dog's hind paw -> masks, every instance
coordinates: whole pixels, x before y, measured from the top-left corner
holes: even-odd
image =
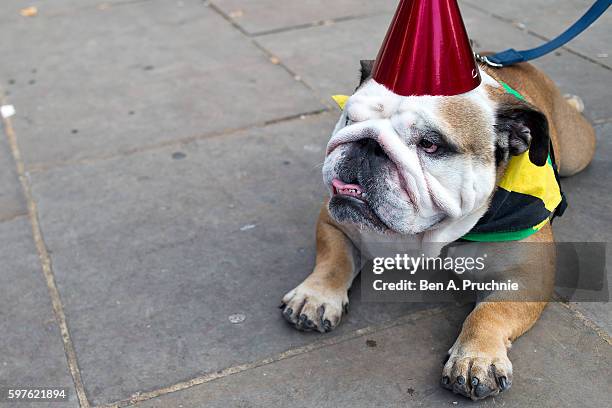
[[[565,100],[580,113],[584,112],[585,107],[583,101],[579,96],[570,94],[565,94],[567,95],[564,95]]]

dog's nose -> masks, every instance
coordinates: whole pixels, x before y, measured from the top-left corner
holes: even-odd
[[[369,138],[364,138],[357,142],[360,147],[364,150],[366,154],[375,156],[380,157],[385,157],[386,154],[380,145],[376,140]]]

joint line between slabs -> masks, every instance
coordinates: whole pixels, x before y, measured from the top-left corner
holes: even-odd
[[[69,370],[73,380],[79,403],[82,408],[89,408],[90,405],[86,396],[79,369],[75,350],[71,338],[59,291],[56,284],[51,261],[42,233],[38,217],[37,206],[33,198],[31,186],[17,142],[17,138],[9,118],[2,118],[3,126],[16,167],[18,175],[27,204],[28,216],[31,226],[33,238],[39,258],[51,301],[56,321],[59,327]],[[3,92],[0,88],[0,104],[6,104]]]
[[[142,402],[207,383],[233,375],[295,357],[327,347],[333,346],[341,343],[359,338],[370,334],[382,332],[392,328],[408,324],[411,322],[427,317],[434,316],[443,312],[448,308],[445,307],[436,307],[436,308],[418,311],[391,321],[377,325],[368,326],[345,334],[334,337],[321,340],[310,344],[285,351],[273,356],[254,362],[229,367],[216,372],[207,374],[152,391],[141,393],[137,393],[127,399],[100,406],[95,408],[124,408]]]
[[[67,166],[76,165],[93,164],[101,161],[110,160],[122,157],[128,157],[137,154],[156,151],[168,147],[178,147],[199,141],[221,137],[234,135],[238,133],[281,123],[294,121],[299,119],[319,116],[329,113],[332,109],[322,108],[317,110],[295,114],[288,116],[268,120],[263,122],[251,124],[243,127],[227,129],[222,131],[209,133],[193,136],[184,137],[179,139],[164,141],[149,145],[141,146],[122,151],[112,153],[67,160],[32,165],[28,171],[31,174],[38,174]]]
[[[204,5],[212,10],[237,30],[254,46],[262,52],[270,60],[277,57],[257,41],[256,38],[245,30],[235,21],[215,4],[209,0],[205,0]],[[305,82],[301,76],[296,73],[279,59],[277,63],[273,63],[273,65],[277,65],[287,72],[295,81],[300,83],[317,97],[321,103],[329,109],[331,106],[312,86]]]

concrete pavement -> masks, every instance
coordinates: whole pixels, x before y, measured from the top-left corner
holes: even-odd
[[[47,406],[133,406],[153,407],[390,406],[612,406],[610,390],[612,312],[608,303],[552,304],[534,329],[516,343],[510,354],[517,375],[510,393],[474,404],[437,386],[442,359],[469,309],[449,304],[364,304],[353,290],[350,313],[339,329],[327,335],[296,332],[283,321],[276,307],[281,296],[311,271],[314,253],[313,226],[324,195],[320,172],[325,145],[338,113],[329,101],[330,94],[349,93],[354,89],[360,59],[374,58],[395,7],[396,1],[339,0],[335,1],[141,0],[4,1],[0,6],[0,98],[17,109],[16,115],[5,120],[0,143],[0,384],[70,387],[70,401]],[[612,146],[612,108],[609,103],[612,59],[609,41],[612,17],[609,13],[568,47],[537,62],[566,92],[582,96],[588,117],[596,124],[599,146],[595,161],[584,173],[563,182],[571,207],[554,225],[560,240],[612,242],[612,198],[609,193]],[[518,0],[510,3],[461,1],[466,27],[479,50],[534,46],[563,29],[586,9],[591,1]],[[20,8],[37,4],[38,16],[22,17]],[[236,313],[245,321],[234,325],[228,317]]]

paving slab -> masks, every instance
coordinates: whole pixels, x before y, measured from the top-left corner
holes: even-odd
[[[0,402],[0,407],[77,407],[78,403],[72,380],[68,369],[60,332],[55,320],[48,292],[31,234],[31,228],[27,217],[21,217],[0,223],[0,334],[0,387],[64,387],[69,389],[69,396],[67,401],[49,403],[37,402]]]
[[[17,175],[15,163],[9,148],[6,137],[1,133],[0,142],[0,186],[2,186],[0,189],[0,222],[22,215],[27,214],[27,209],[19,180]],[[0,132],[2,129],[2,125],[0,122]]]
[[[325,114],[178,146],[88,164],[67,166],[31,176],[44,237],[51,252],[58,287],[63,299],[87,394],[94,405],[129,398],[134,392],[154,389],[238,364],[255,361],[320,339],[320,334],[303,335],[287,325],[277,307],[282,296],[310,273],[314,259],[314,230],[318,212],[325,195],[321,173],[325,145],[336,118],[333,114]],[[360,307],[358,287],[351,293],[351,312],[338,334],[377,322],[382,322],[431,305],[401,304]],[[243,324],[231,324],[228,317],[239,312],[247,317]]]
[[[392,16],[392,14],[374,16],[357,20],[340,22],[330,25],[272,34],[258,37],[257,41],[303,78],[306,83],[318,92],[322,98],[339,93],[351,93],[354,89],[358,78],[359,60],[375,58]],[[609,83],[612,79],[612,71],[562,50],[557,53],[538,59],[535,64],[549,74],[564,92],[576,94],[582,97],[587,107],[587,115],[594,119],[611,118],[612,114],[608,103],[609,95],[607,88],[601,87],[600,83]],[[542,40],[514,27],[511,23],[506,23],[472,7],[463,6],[461,10],[470,37],[475,40],[475,49],[480,50],[503,50],[511,46],[522,47],[531,47],[539,45]]]
[[[252,35],[256,35],[267,32],[286,30],[337,19],[350,19],[373,14],[394,12],[398,3],[396,0],[380,0],[376,1],[362,0],[336,0],[332,1],[318,0],[303,1],[299,0],[288,0],[284,1],[272,0],[244,1],[240,0],[212,0],[211,2],[221,10],[245,31]]]
[[[475,7],[488,13],[494,14],[512,22],[519,28],[532,31],[549,39],[556,37],[568,28],[585,13],[595,1],[589,0],[518,0],[510,2],[503,2],[492,0],[467,1],[463,0],[462,4]],[[612,49],[608,40],[612,32],[612,13],[605,13],[583,33],[566,45],[570,49],[575,51],[609,67],[612,66]],[[508,44],[507,48],[514,48],[514,44]]]
[[[351,94],[357,85],[359,77],[359,60],[364,59],[375,59],[393,14],[389,13],[356,20],[339,22],[329,25],[262,36],[257,38],[258,43],[277,56],[323,97],[328,97],[335,94]]]
[[[597,242],[612,242],[612,213],[612,204],[609,199],[610,195],[609,187],[612,182],[612,163],[610,159],[612,155],[612,123],[595,125],[597,140],[597,146],[594,158],[590,165],[580,173],[571,177],[562,179],[562,185],[570,206],[564,215],[555,222],[555,231],[564,241]],[[609,228],[601,228],[605,225]]]
[[[180,3],[161,0],[127,3],[107,9],[83,8],[72,14],[37,17],[4,24],[0,55],[11,57],[0,66],[0,78],[18,112],[13,121],[25,161],[29,169],[44,167],[60,162],[78,160],[135,150],[144,146],[235,129],[320,109],[324,107],[301,82],[297,81],[282,67],[271,63],[268,56],[216,12],[198,0],[185,0]]]
[[[557,239],[572,242],[607,242],[607,274],[608,292],[612,293],[610,286],[612,279],[612,220],[612,204],[609,199],[610,195],[609,187],[611,184],[612,164],[609,159],[612,155],[612,122],[595,126],[597,132],[598,144],[594,159],[590,166],[577,175],[562,180],[562,184],[570,206],[564,216],[555,221],[555,234]],[[608,332],[612,334],[612,303],[590,302],[583,302],[576,305],[578,309]]]
[[[323,108],[320,98],[336,93],[350,93],[355,85],[360,58],[374,58],[397,2],[333,2],[212,1],[250,34],[284,30],[255,39],[317,91],[317,96],[266,56],[251,40],[201,1],[112,1],[109,7],[97,7],[94,1],[61,0],[34,18],[0,18],[4,34],[0,39],[0,55],[10,56],[10,63],[0,64],[0,81],[18,110],[14,125],[31,175],[43,232],[51,254],[88,397],[96,405],[128,398],[136,392],[154,390],[233,366],[261,361],[290,349],[345,336],[362,327],[391,321],[436,305],[361,303],[356,288],[351,296],[351,313],[338,331],[327,335],[298,333],[283,322],[276,307],[281,296],[310,272],[314,257],[314,223],[324,194],[319,171],[335,114],[318,115],[149,151],[148,146],[238,129]],[[361,337],[148,402],[157,406],[270,406],[292,404],[359,406],[396,404],[441,406],[468,403],[437,387],[441,357],[453,340],[466,310],[452,310],[372,335],[378,346],[369,348]],[[611,349],[561,305],[553,305],[531,334],[518,342],[512,353],[516,370],[522,372],[511,393],[482,405],[535,406],[584,405],[584,399],[606,406]],[[609,221],[602,186],[609,173],[610,127],[599,125],[600,153],[589,170],[568,182],[568,195],[578,197],[567,215],[556,223],[561,236],[608,239]],[[568,92],[582,95],[591,119],[612,118],[606,87],[611,72],[565,51],[537,62]],[[541,40],[474,7],[463,7],[468,29],[482,50],[538,45]],[[581,304],[580,310],[603,327],[610,327],[609,305]],[[228,315],[242,313],[247,320],[239,324],[230,323]],[[13,244],[0,246],[0,253],[20,254]],[[301,26],[332,19],[340,20],[309,28]],[[578,48],[590,57],[598,49]],[[26,303],[24,313],[39,309]],[[46,298],[38,291],[32,301]],[[7,177],[8,192],[15,176]],[[0,146],[0,172],[4,165]],[[11,261],[20,265],[26,257]]]
[[[443,359],[447,350],[452,344],[466,313],[465,309],[448,308],[434,316],[429,314],[395,327],[373,333],[220,379],[188,389],[163,396],[135,405],[142,408],[182,407],[262,407],[281,406],[304,407],[322,406],[337,407],[449,407],[458,406],[481,407],[594,407],[609,406],[612,402],[609,390],[609,371],[611,367],[612,347],[579,321],[562,305],[550,305],[536,326],[513,345],[510,356],[513,363],[514,379],[512,388],[504,394],[476,403],[441,388],[439,382]]]
[[[146,2],[151,0],[56,0],[52,1],[38,0],[14,0],[10,1],[0,2],[0,23],[5,24],[10,22],[19,24],[26,27],[31,23],[31,19],[45,19],[49,17],[60,16],[76,16],[80,11],[88,9],[108,10],[111,8],[118,7],[136,2]],[[35,6],[36,12],[33,16],[22,15],[21,11]],[[175,0],[174,3],[178,6],[184,3],[180,0]]]

